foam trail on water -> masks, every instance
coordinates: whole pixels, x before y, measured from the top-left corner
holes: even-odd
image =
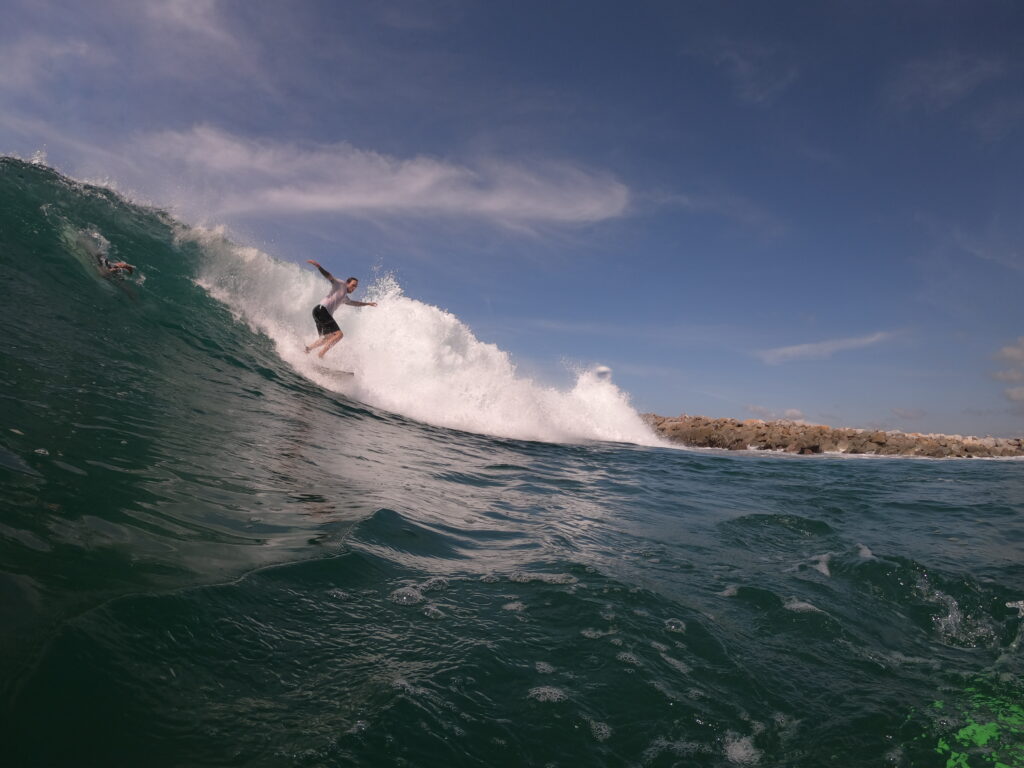
[[[573,387],[567,391],[545,386],[519,375],[508,353],[476,338],[471,329],[451,313],[402,295],[400,284],[391,276],[380,277],[359,299],[379,302],[378,308],[339,308],[335,315],[346,336],[322,361],[303,352],[304,345],[316,337],[310,311],[330,288],[320,275],[296,264],[279,261],[256,249],[234,245],[215,230],[186,230],[179,236],[198,242],[205,255],[196,282],[250,325],[274,340],[279,356],[301,373],[326,388],[341,392],[358,400],[429,424],[498,436],[554,442],[601,440],[653,445],[662,444],[630,405],[628,396],[611,382],[607,369],[597,368],[579,373]],[[344,378],[317,370],[320,365],[329,369],[355,371],[357,376]]]

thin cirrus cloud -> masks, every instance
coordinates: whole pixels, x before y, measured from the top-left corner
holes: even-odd
[[[666,195],[652,195],[651,199],[657,204],[674,206],[696,214],[708,214],[722,217],[736,222],[749,229],[760,232],[769,237],[774,237],[782,234],[788,229],[785,222],[757,203],[741,196],[725,194],[668,194]]]
[[[297,144],[238,136],[210,126],[197,126],[187,131],[166,131],[143,137],[137,144],[137,149],[201,188],[215,192],[216,205],[206,211],[222,215],[330,213],[354,216],[440,216],[474,218],[515,225],[593,223],[625,214],[631,197],[628,187],[610,175],[563,162],[533,163],[484,160],[470,166],[425,156],[399,158],[346,144]]]
[[[1017,338],[1016,343],[1004,346],[1000,350],[998,354],[999,358],[1015,363],[1024,364],[1024,336]]]
[[[1009,362],[1015,366],[1009,370],[1000,371],[992,375],[995,379],[1009,383],[1024,381],[1024,336],[1020,336],[1014,343],[1002,347],[997,354],[996,358]],[[1024,403],[1024,386],[1007,387],[1004,391],[1006,398],[1015,403]]]
[[[219,13],[218,3],[214,0],[164,0],[163,2],[148,4],[142,7],[144,15],[153,23],[160,25],[170,25],[218,42],[237,45],[236,39]]]
[[[798,78],[799,68],[789,60],[785,52],[770,46],[734,40],[718,40],[708,53],[716,65],[726,71],[732,82],[736,96],[745,103],[755,105],[769,104],[782,95]]]
[[[953,240],[961,249],[977,258],[1017,272],[1024,272],[1024,258],[1019,245],[1024,230],[1017,222],[1017,217],[1004,216],[992,216],[987,226],[978,233],[969,233],[959,228],[955,228],[952,233]]]
[[[24,91],[36,88],[69,68],[87,63],[109,63],[109,54],[82,40],[70,39],[63,40],[40,36],[30,36],[0,46],[0,56],[4,63],[0,71],[0,89],[7,90]]]
[[[890,332],[880,332],[861,337],[836,339],[819,342],[780,347],[756,351],[754,355],[769,365],[775,365],[800,360],[825,359],[832,357],[837,352],[868,347],[886,341],[894,335]]]
[[[1004,74],[1004,66],[996,60],[956,53],[913,60],[905,65],[901,71],[888,85],[887,96],[893,104],[903,109],[922,108],[933,111],[945,110],[966,98],[985,83]]]

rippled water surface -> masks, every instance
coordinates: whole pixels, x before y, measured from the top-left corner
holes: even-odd
[[[169,218],[21,163],[0,164],[0,272],[7,332],[0,353],[0,728],[7,764],[23,766],[676,765],[711,766],[1024,766],[1021,641],[1024,588],[1024,462],[729,455],[609,442],[539,442],[455,431],[363,404],[353,394],[324,388],[283,361],[276,339],[242,321],[194,279],[211,255]],[[138,264],[145,281],[112,284],[91,274],[75,237],[96,229],[120,258]]]

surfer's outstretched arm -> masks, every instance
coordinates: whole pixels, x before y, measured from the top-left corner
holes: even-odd
[[[336,278],[329,272],[325,269],[317,262],[313,260],[307,260],[308,263],[316,267],[323,276],[331,282],[335,284],[341,282]]]

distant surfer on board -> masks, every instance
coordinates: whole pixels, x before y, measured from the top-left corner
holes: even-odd
[[[103,277],[121,277],[134,274],[135,266],[123,261],[110,261],[107,257],[107,250],[110,244],[96,231],[83,231],[78,234],[76,241],[95,261],[96,266]]]
[[[134,266],[123,261],[111,262],[102,255],[98,259],[98,264],[102,274],[106,277],[122,277],[126,274],[131,275],[136,270]]]
[[[314,260],[307,260],[309,264],[314,265],[333,286],[332,290],[312,311],[320,339],[305,347],[306,354],[319,347],[323,347],[317,356],[321,358],[344,336],[332,314],[340,304],[345,304],[356,307],[377,306],[375,302],[362,302],[351,300],[348,296],[358,288],[358,278],[350,277],[344,281],[336,278]]]

